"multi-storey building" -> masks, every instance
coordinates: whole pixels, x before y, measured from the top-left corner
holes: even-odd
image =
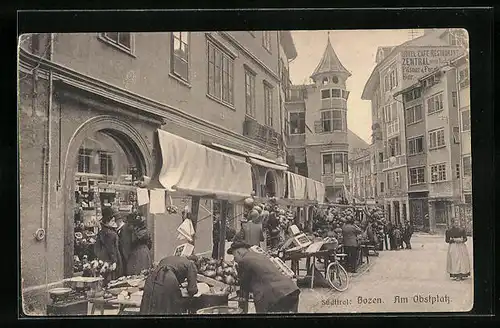
[[[471,127],[470,104],[470,91],[469,68],[469,60],[467,55],[463,55],[454,60],[451,64],[455,69],[457,78],[458,100],[459,113],[460,125],[459,123],[460,131],[461,162],[461,171],[462,179],[461,183],[462,201],[466,204],[472,204],[472,168],[471,145]]]
[[[431,231],[440,231],[445,230],[455,212],[454,206],[461,202],[460,182],[461,178],[460,157],[460,141],[457,86],[455,70],[448,66],[444,66],[422,77],[413,85],[401,92],[405,108],[405,114],[407,142],[408,184],[410,207],[410,217],[418,226],[421,221]],[[429,222],[423,222],[422,216],[429,213]]]
[[[407,144],[402,101],[394,98],[395,94],[413,84],[421,77],[441,66],[446,62],[458,56],[462,50],[448,30],[431,29],[425,31],[424,35],[394,47],[379,47],[376,58],[377,64],[365,86],[362,96],[363,100],[372,100],[372,126],[373,134],[372,142],[373,146],[372,151],[377,163],[375,167],[378,194],[383,197],[387,213],[390,220],[397,223],[401,223],[409,217],[408,196]]]
[[[73,274],[73,262],[76,190],[86,193],[99,181],[115,182],[130,174],[151,176],[155,172],[158,153],[155,141],[156,129],[162,129],[192,141],[228,152],[238,152],[252,164],[254,188],[258,194],[281,194],[283,189],[284,155],[283,132],[284,92],[289,84],[288,61],[297,55],[290,33],[285,31],[243,32],[100,33],[24,35],[20,40],[19,65],[19,132],[21,193],[20,198],[23,289],[28,293],[44,290],[46,283],[56,283]],[[177,243],[175,231],[180,222],[167,214],[148,216],[148,227],[153,236],[154,257],[169,255]],[[197,224],[197,252],[208,251],[212,248],[210,219]],[[211,201],[201,201],[200,215],[210,214]],[[33,237],[40,227],[45,229],[45,237],[40,241]]]
[[[289,158],[288,163],[297,172],[324,183],[326,191],[326,198],[333,201],[337,199],[343,192],[344,185],[349,189],[348,168],[348,150],[349,152],[347,121],[347,101],[349,94],[346,87],[346,81],[352,74],[341,64],[328,38],[326,48],[320,61],[311,76],[313,83],[305,85],[293,85],[286,106],[288,121],[288,133],[287,142]]]

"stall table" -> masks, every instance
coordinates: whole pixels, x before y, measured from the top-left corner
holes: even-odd
[[[324,263],[324,271],[323,273],[326,277],[326,272],[327,268],[331,261],[330,260],[331,256],[335,256],[336,250],[333,249],[328,250],[322,250],[314,252],[309,253],[304,251],[305,250],[289,253],[285,253],[283,261],[291,261],[291,268],[294,272],[297,278],[311,278],[311,282],[310,287],[312,289],[314,285],[314,281],[315,267],[316,259],[323,259]],[[301,259],[306,259],[306,271],[309,272],[309,267],[311,267],[311,273],[304,276],[300,276],[300,271],[299,263]]]

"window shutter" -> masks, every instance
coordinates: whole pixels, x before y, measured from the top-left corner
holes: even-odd
[[[322,133],[323,131],[323,125],[321,120],[317,121],[315,121],[314,124],[315,133]]]

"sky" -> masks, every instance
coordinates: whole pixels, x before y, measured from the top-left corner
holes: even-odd
[[[340,61],[352,75],[347,81],[347,88],[350,92],[348,103],[348,128],[370,144],[371,140],[371,101],[360,100],[365,85],[375,65],[376,52],[379,46],[396,46],[410,39],[410,30],[331,30],[330,35],[331,43]],[[327,44],[328,31],[322,30],[320,31],[292,31],[292,35],[298,55],[290,64],[290,77],[293,84],[300,84],[309,83],[309,78],[321,59]]]

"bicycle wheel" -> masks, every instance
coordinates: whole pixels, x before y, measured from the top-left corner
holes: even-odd
[[[341,292],[346,291],[349,286],[349,277],[345,269],[337,262],[333,262],[328,265],[326,274],[327,276],[326,278],[331,286],[338,291]]]

